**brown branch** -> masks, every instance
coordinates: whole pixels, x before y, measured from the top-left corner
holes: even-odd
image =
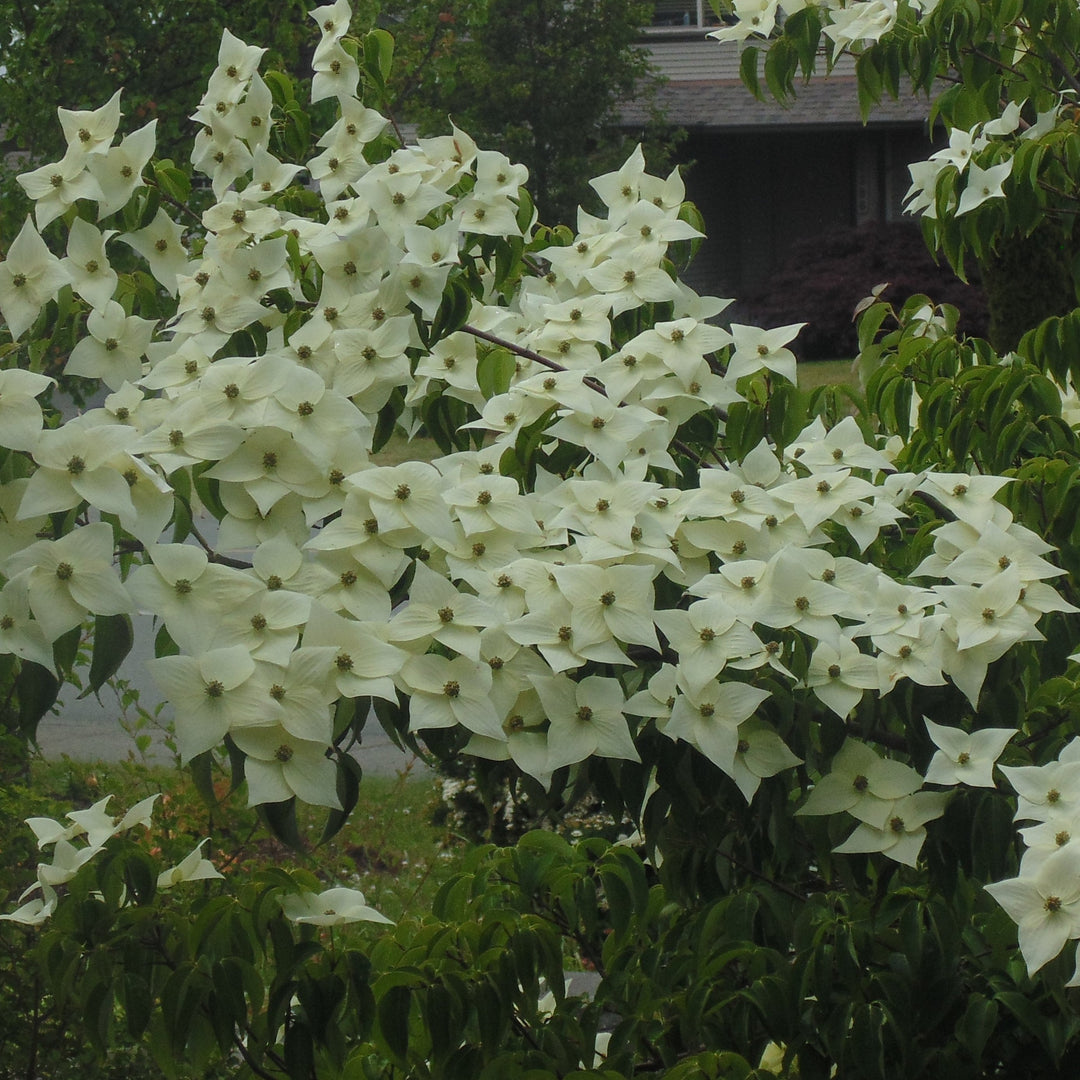
[[[1055,74],[1074,91],[1080,93],[1080,81],[1073,73],[1069,71],[1062,59],[1054,53],[1050,53],[1039,47],[1041,39],[1041,31],[1034,31],[1029,25],[1018,22],[1018,26],[1022,27],[1031,38],[1033,43],[1032,53],[1047,63]]]
[[[190,531],[208,555],[210,561],[239,569],[251,569],[252,564],[217,553],[216,551],[202,535],[193,521],[190,526]]]
[[[942,503],[942,502],[932,495],[922,490],[917,490],[912,493],[912,498],[916,498],[923,502],[946,521],[953,521],[957,520],[957,516]]]
[[[146,185],[157,190],[160,199],[166,202],[187,215],[193,219],[198,225],[202,226],[202,218],[184,203],[171,196],[163,190],[156,180],[148,179],[143,178]]]
[[[907,741],[903,736],[887,732],[864,731],[858,723],[848,722],[845,727],[848,733],[859,738],[871,741],[887,748],[903,752],[909,752],[909,747]]]
[[[436,19],[433,30],[424,55],[418,62],[403,83],[392,104],[387,100],[388,111],[398,111],[403,103],[419,84],[420,80],[420,73],[431,60],[438,46],[440,35],[445,32],[445,25]],[[391,115],[391,123],[395,123]],[[398,125],[394,124],[395,132]]]
[[[532,350],[467,324],[459,328],[464,332],[495,345],[503,348],[521,357],[535,362],[553,371],[567,372],[569,370],[563,365]],[[583,376],[583,382],[592,389],[606,397],[608,396],[603,384],[591,376]]]
[[[234,1031],[233,1041],[236,1048],[240,1054],[248,1068],[257,1076],[263,1078],[263,1080],[277,1080],[275,1075],[264,1070],[257,1064],[239,1036]],[[281,1066],[284,1067],[283,1061]]]
[[[731,854],[722,850],[718,853],[726,858],[732,866],[773,887],[779,891],[801,902],[805,902],[807,898],[802,894],[782,883],[775,880],[755,869],[742,863]]]

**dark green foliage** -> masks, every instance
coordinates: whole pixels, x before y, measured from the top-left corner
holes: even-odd
[[[0,113],[4,118],[6,146],[45,160],[63,153],[64,143],[56,117],[56,108],[93,109],[107,101],[119,86],[124,88],[122,104],[130,130],[154,118],[158,119],[158,155],[163,158],[188,149],[191,135],[189,115],[214,66],[223,28],[241,38],[268,46],[270,54],[263,66],[296,70],[303,55],[313,49],[318,33],[302,0],[276,0],[272,3],[241,3],[236,0],[196,0],[176,6],[126,0],[57,0],[21,2],[0,3],[0,24],[6,28],[0,46]]]
[[[1077,303],[1072,270],[1076,256],[1075,241],[1055,226],[1043,224],[1028,236],[1013,236],[1001,241],[997,249],[983,260],[981,268],[990,314],[989,337],[996,349],[1002,352],[1015,349],[1025,331],[1050,317],[1064,315],[1072,311]]]
[[[640,28],[651,21],[651,4],[637,0],[491,0],[477,4],[439,5],[445,15],[429,14],[427,28],[410,15],[404,15],[414,46],[429,44],[426,61],[401,75],[398,108],[403,119],[417,120],[423,133],[445,132],[448,117],[485,147],[497,149],[530,169],[530,184],[543,222],[574,222],[578,203],[593,209],[588,178],[619,166],[637,141],[651,140],[646,152],[652,173],[663,173],[671,143],[657,113],[649,130],[625,131],[616,127],[618,104],[632,97],[645,98],[656,84],[645,49],[639,44]]]

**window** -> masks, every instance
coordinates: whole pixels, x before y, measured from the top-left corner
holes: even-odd
[[[703,27],[719,25],[720,21],[707,0],[655,0],[652,27],[657,28]]]

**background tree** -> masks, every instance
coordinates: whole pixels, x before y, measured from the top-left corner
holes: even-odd
[[[357,6],[352,27],[360,32],[378,23],[394,30],[397,54],[387,102],[378,103],[399,119],[416,123],[422,135],[445,130],[448,116],[483,142],[528,166],[543,220],[572,221],[578,204],[594,198],[586,179],[617,166],[637,141],[645,140],[651,169],[663,169],[673,143],[657,109],[648,127],[635,131],[617,127],[619,102],[652,93],[657,77],[637,39],[652,15],[648,0],[526,0],[522,4],[503,0],[371,0]],[[235,0],[198,0],[182,5],[112,0],[32,2],[0,0],[0,24],[12,28],[0,45],[0,116],[4,116],[3,147],[41,161],[58,158],[64,148],[55,119],[57,107],[82,108],[101,103],[122,85],[124,112],[134,121],[158,120],[158,153],[163,157],[180,156],[191,131],[190,102],[212,69],[222,29],[269,47],[262,66],[297,73],[308,66],[318,33],[304,0],[246,3]],[[23,158],[2,180],[9,217],[20,219],[26,204],[12,177],[26,166]]]
[[[213,68],[224,27],[245,40],[258,41],[270,50],[264,66],[297,70],[307,45],[312,48],[318,36],[303,0],[195,0],[179,5],[143,0],[5,0],[0,5],[0,23],[6,31],[0,40],[0,114],[4,121],[4,149],[42,158],[60,155],[64,149],[63,135],[55,121],[57,108],[95,108],[123,86],[123,109],[133,122],[158,118],[158,153],[165,157],[185,153],[191,139],[190,107]]]

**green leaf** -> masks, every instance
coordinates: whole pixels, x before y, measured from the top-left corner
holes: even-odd
[[[988,999],[981,994],[975,993],[970,996],[963,1016],[957,1021],[955,1032],[958,1041],[970,1055],[973,1062],[977,1063],[982,1056],[984,1049],[998,1022],[999,1009],[996,1002]]]
[[[190,178],[182,171],[167,161],[154,164],[154,170],[156,181],[163,192],[174,200],[182,204],[186,204],[191,192]]]
[[[70,673],[74,667],[77,659],[82,635],[81,627],[75,627],[60,636],[53,644],[53,653],[57,668],[62,673]]]
[[[387,30],[376,28],[369,32],[365,39],[364,44],[365,57],[370,62],[373,58],[384,82],[389,79],[391,73],[394,50],[394,38]]]
[[[18,704],[19,730],[23,738],[35,739],[38,723],[49,711],[57,700],[61,684],[54,674],[40,665],[24,660],[14,683],[14,692]]]
[[[214,807],[217,803],[217,797],[213,781],[213,756],[210,750],[196,756],[189,761],[188,767],[197,791],[207,806]]]
[[[447,282],[440,305],[431,321],[427,334],[426,344],[430,348],[438,341],[461,328],[467,320],[472,302],[472,297],[464,280],[459,276],[450,278]]]
[[[79,695],[80,699],[98,691],[117,671],[135,643],[131,620],[126,614],[96,616],[93,638],[93,650],[87,688]]]
[[[295,850],[303,850],[304,842],[299,832],[296,809],[296,797],[281,802],[260,804],[257,808],[258,814],[275,837]]]
[[[794,96],[794,71],[797,61],[796,49],[787,39],[782,37],[773,41],[772,45],[767,51],[764,64],[766,84],[770,92],[778,102],[785,102]]]
[[[389,987],[382,995],[378,1002],[377,1011],[377,1031],[381,1041],[392,1058],[402,1066],[406,1066],[409,1042],[409,1015],[413,993],[409,986],[400,984]]]
[[[805,78],[809,78],[814,71],[819,49],[822,29],[820,17],[814,4],[806,7],[789,15],[784,24],[784,35],[793,43],[799,59],[800,67]]]
[[[743,48],[740,58],[739,70],[740,78],[748,90],[759,100],[766,100],[759,83],[758,71],[759,49],[753,46]]]
[[[274,106],[283,110],[287,103],[295,99],[295,92],[293,80],[288,74],[279,70],[272,69],[262,72],[262,78],[271,91]]]
[[[124,866],[125,881],[129,891],[137,904],[146,905],[152,901],[157,892],[157,868],[150,856],[141,850],[137,849],[130,852],[125,861]]]
[[[1051,1019],[1041,1013],[1036,1004],[1025,995],[1015,991],[1001,991],[996,996],[995,1003],[1000,1003],[1024,1029],[1036,1038],[1050,1057],[1054,1059],[1054,1038],[1051,1029]]]
[[[124,1011],[127,1030],[132,1039],[138,1040],[146,1029],[150,1021],[154,999],[146,979],[136,972],[124,971],[116,982],[117,998]]]
[[[295,1020],[286,1027],[284,1042],[284,1058],[286,1069],[291,1080],[308,1080],[315,1075],[314,1067],[315,1057],[312,1036],[306,1025]]]
[[[856,64],[857,92],[861,121],[866,124],[873,109],[881,99],[883,87],[882,76],[877,66],[877,53],[873,50],[866,50],[858,56]]]
[[[325,843],[340,831],[347,821],[358,801],[362,771],[361,763],[348,753],[338,753],[336,760],[337,768],[337,794],[342,809],[330,809],[320,840],[320,844]]]
[[[860,353],[865,352],[874,342],[883,322],[890,312],[889,304],[879,302],[873,304],[861,313],[858,319],[858,337]]]
[[[485,397],[489,399],[499,394],[506,393],[516,369],[516,360],[509,351],[499,348],[489,350],[478,358],[477,367],[477,385]]]

